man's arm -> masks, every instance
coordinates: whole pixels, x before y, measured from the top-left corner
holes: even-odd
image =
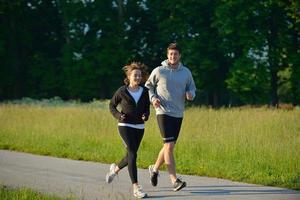
[[[187,83],[186,92],[186,99],[191,101],[192,100],[195,98],[196,94],[195,95],[196,89],[196,88],[191,72],[189,71],[190,74],[189,79]]]
[[[156,94],[157,81],[157,77],[156,72],[157,74],[157,68],[155,68],[151,73],[148,79],[145,84],[145,87],[147,87],[149,91],[149,96],[150,102],[152,102],[156,99],[158,99],[158,98]]]

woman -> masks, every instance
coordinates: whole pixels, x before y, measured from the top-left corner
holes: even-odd
[[[148,195],[141,189],[143,188],[138,184],[137,175],[137,167],[136,162],[138,149],[144,134],[144,122],[147,121],[150,113],[150,105],[148,89],[141,85],[147,80],[146,66],[140,63],[132,62],[131,64],[124,67],[123,69],[126,75],[126,77],[124,81],[125,85],[121,86],[115,93],[112,98],[109,105],[110,111],[115,118],[118,119],[118,127],[119,133],[126,147],[127,152],[123,159],[117,164],[111,164],[110,169],[106,176],[106,182],[111,183],[120,170],[126,166],[127,166],[133,187],[133,195],[138,198],[143,198]],[[116,108],[120,105],[120,111]]]

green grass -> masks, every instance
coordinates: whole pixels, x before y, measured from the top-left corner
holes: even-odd
[[[224,178],[233,180],[272,186],[277,186],[295,189],[300,189],[300,109],[296,108],[292,110],[283,110],[263,108],[238,108],[214,110],[207,108],[193,107],[187,109],[185,115],[181,132],[175,151],[176,164],[178,173],[201,175]],[[117,122],[109,113],[107,103],[102,103],[102,106],[77,105],[67,106],[46,106],[36,105],[0,104],[0,148],[68,158],[79,160],[89,160],[107,163],[119,161],[125,152],[123,145],[117,131]],[[144,168],[154,162],[162,144],[153,110],[151,116],[146,125],[145,135],[138,153],[138,166]]]
[[[48,195],[33,191],[33,190],[23,188],[19,189],[15,189],[9,188],[2,186],[0,186],[0,199],[3,200],[61,200],[66,199],[70,200],[73,198],[60,198],[52,195]]]

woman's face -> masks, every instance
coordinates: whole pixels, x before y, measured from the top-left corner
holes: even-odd
[[[141,70],[137,69],[135,69],[131,71],[128,77],[130,85],[132,86],[136,86],[140,84],[142,77]]]
[[[179,62],[181,56],[180,55],[179,51],[171,49],[169,51],[168,49],[167,56],[169,64],[173,65],[177,65]]]

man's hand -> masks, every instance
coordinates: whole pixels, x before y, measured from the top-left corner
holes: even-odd
[[[191,92],[186,92],[186,99],[189,100],[193,100],[193,96]]]
[[[153,100],[152,103],[154,107],[155,108],[156,108],[160,107],[161,103],[160,105],[160,100],[156,98],[156,99]]]

